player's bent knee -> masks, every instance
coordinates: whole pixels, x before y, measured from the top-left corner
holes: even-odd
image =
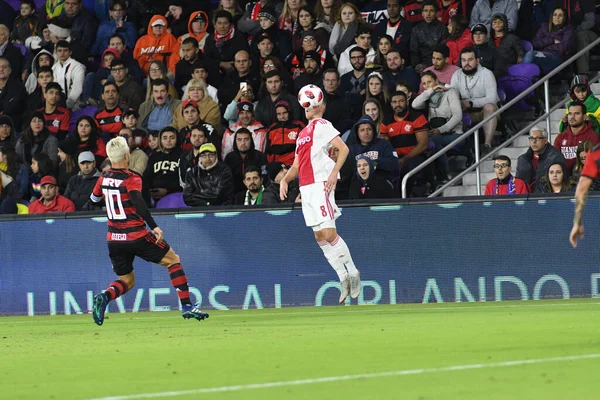
[[[169,251],[163,258],[160,262],[160,264],[166,267],[170,267],[171,265],[180,263],[180,257],[174,252],[172,248]]]
[[[135,284],[135,276],[133,272],[131,273],[123,276],[119,276],[119,279],[125,283],[127,286],[129,291]]]

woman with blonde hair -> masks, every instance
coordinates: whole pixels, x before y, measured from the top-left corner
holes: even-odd
[[[182,98],[183,101],[188,100],[193,100],[197,102],[201,120],[213,126],[218,131],[220,132],[221,116],[218,104],[212,100],[208,94],[206,85],[204,81],[200,79],[191,79],[188,83]],[[182,105],[180,104],[177,108],[173,116],[173,126],[180,130],[186,126],[187,124],[183,117],[182,110]]]
[[[166,65],[161,60],[155,60],[150,63],[148,72],[147,85],[146,84],[147,90],[145,101],[152,101],[152,81],[159,79],[163,79],[169,83],[168,94],[174,99],[179,99],[179,96],[175,88],[167,75]]]
[[[329,46],[329,51],[339,58],[340,54],[346,50],[350,46],[355,43],[354,39],[359,25],[365,23],[358,8],[353,3],[344,3],[340,8],[337,15],[335,24],[330,35]]]
[[[302,6],[306,6],[306,0],[285,0],[282,12],[279,21],[279,29],[288,31],[292,36],[298,28],[298,16],[299,10]]]

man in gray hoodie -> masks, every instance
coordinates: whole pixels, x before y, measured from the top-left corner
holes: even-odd
[[[71,177],[67,185],[64,196],[73,202],[77,211],[84,210],[84,206],[88,201],[97,181],[100,176],[100,172],[96,168],[95,156],[91,151],[86,151],[79,154],[78,161],[80,172],[76,175]]]

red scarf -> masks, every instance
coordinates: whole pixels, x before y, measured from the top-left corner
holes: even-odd
[[[258,1],[254,6],[251,12],[251,17],[250,19],[255,21],[259,20],[259,14],[262,7],[260,1]]]
[[[217,47],[221,47],[228,41],[232,39],[235,33],[234,25],[232,24],[229,30],[226,34],[222,35],[218,33],[215,30],[215,39],[216,45]]]

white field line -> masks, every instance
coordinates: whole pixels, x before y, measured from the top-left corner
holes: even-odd
[[[225,318],[277,316],[303,315],[336,314],[341,316],[345,313],[394,313],[438,311],[453,311],[487,309],[509,309],[532,308],[562,307],[599,306],[600,302],[568,303],[544,303],[532,304],[534,300],[530,300],[517,304],[503,304],[483,306],[478,302],[472,305],[468,303],[443,303],[451,305],[449,307],[431,306],[423,304],[415,304],[417,307],[404,308],[396,307],[409,304],[388,305],[384,304],[374,305],[356,305],[348,306],[348,310],[343,306],[338,307],[345,309],[340,314],[340,310],[324,311],[309,311],[317,307],[311,306],[306,306],[306,311],[285,312],[286,308],[279,309],[267,308],[261,310],[281,310],[281,312],[274,312],[264,313],[259,310],[253,309],[246,310],[232,309],[227,311],[236,311],[232,313],[220,311],[218,318]],[[23,317],[23,321],[7,321],[2,319],[9,316],[0,316],[0,325],[5,324],[14,324],[31,323],[34,317],[18,316]],[[135,314],[137,319],[156,319],[156,312],[152,312],[142,311]],[[86,323],[79,319],[67,320],[63,319],[60,323]],[[373,309],[372,306],[390,306],[390,308],[381,308]],[[75,315],[86,315],[91,313],[87,310],[80,314],[72,314]],[[119,315],[120,313],[114,311],[106,314],[110,316],[112,314]],[[35,317],[50,317],[46,314],[40,314]],[[180,319],[179,315],[169,317]],[[123,314],[133,314],[130,311]],[[205,310],[210,314],[212,310]],[[170,311],[179,311],[175,308]],[[64,316],[64,314],[60,314],[57,316]]]
[[[516,360],[492,363],[457,365],[434,368],[413,369],[351,375],[331,376],[327,377],[249,384],[176,391],[137,394],[131,395],[113,396],[89,399],[87,400],[123,400],[146,399],[205,394],[225,392],[234,392],[258,389],[263,389],[292,386],[309,385],[315,384],[357,380],[360,379],[371,379],[433,373],[440,373],[469,370],[509,367],[557,362],[574,361],[600,358],[600,353],[557,357],[523,360]]]

